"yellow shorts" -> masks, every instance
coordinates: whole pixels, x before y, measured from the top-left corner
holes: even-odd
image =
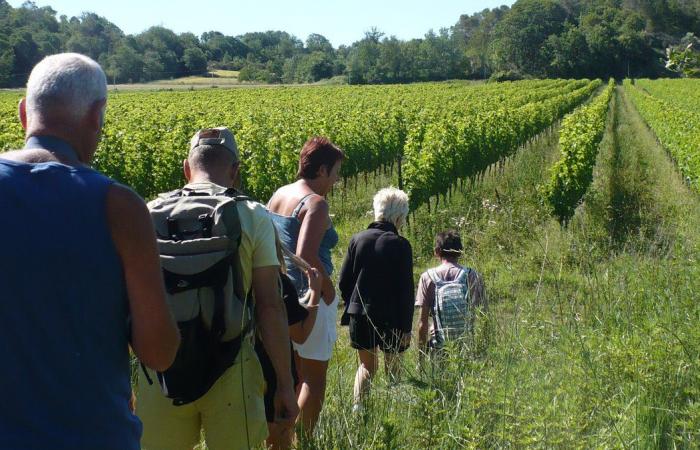
[[[252,346],[246,341],[242,346],[235,364],[221,376],[207,394],[194,402],[180,406],[173,406],[172,401],[164,396],[153,372],[149,373],[154,383],[150,386],[141,370],[139,376],[136,413],[143,423],[142,447],[146,450],[190,450],[200,442],[200,430],[203,429],[208,450],[229,450],[248,449],[256,446],[266,439],[268,433],[264,407],[264,381],[260,364]]]

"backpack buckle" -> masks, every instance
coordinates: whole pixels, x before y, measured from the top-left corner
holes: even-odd
[[[181,236],[179,232],[178,224],[178,220],[170,217],[167,220],[168,235],[169,239],[176,241],[181,240]]]
[[[207,214],[203,214],[198,216],[198,221],[200,222],[202,233],[202,238],[212,238],[212,231],[214,223],[214,220],[212,216]]]

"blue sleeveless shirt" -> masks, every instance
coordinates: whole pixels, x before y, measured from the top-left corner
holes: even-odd
[[[299,213],[310,196],[315,194],[310,194],[302,198],[290,216],[285,216],[270,212],[271,218],[277,229],[281,243],[291,252],[296,253],[297,244],[301,227],[301,222],[298,218]],[[324,268],[329,276],[333,273],[333,266],[331,254],[331,250],[338,244],[339,237],[333,225],[324,232],[319,248],[319,258]],[[287,274],[294,284],[298,291],[300,296],[308,289],[308,281],[304,273],[298,268],[285,255],[285,261],[287,268]]]
[[[138,449],[142,427],[140,420],[127,409],[131,391],[127,325],[128,307],[125,283],[120,261],[113,243],[106,213],[106,193],[113,181],[91,169],[70,167],[56,162],[29,164],[5,160],[0,158],[0,291],[0,358],[3,362],[0,377],[3,395],[0,411],[0,448],[45,449],[84,449],[123,450]],[[28,139],[27,148],[45,148],[60,153],[74,152],[65,142],[49,137]]]

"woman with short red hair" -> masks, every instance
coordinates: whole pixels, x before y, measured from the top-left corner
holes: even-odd
[[[321,294],[322,298],[314,327],[304,344],[294,346],[298,362],[300,385],[297,390],[301,424],[305,433],[311,433],[316,425],[324,401],[326,385],[326,374],[336,337],[337,306],[338,301],[333,283],[330,277],[333,272],[331,250],[339,240],[330,217],[328,204],[325,197],[339,177],[341,164],[345,157],[344,153],[326,137],[312,137],[304,145],[300,154],[299,167],[296,181],[277,190],[267,204],[279,233],[280,239],[284,246],[318,270],[323,278]],[[291,260],[287,260],[288,274],[301,296],[308,288],[306,276]]]

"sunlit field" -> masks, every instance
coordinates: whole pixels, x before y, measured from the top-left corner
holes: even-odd
[[[98,169],[133,187],[146,199],[184,184],[180,162],[186,156],[190,137],[198,128],[223,125],[233,130],[242,153],[245,189],[264,203],[276,188],[293,180],[300,146],[310,135],[327,135],[349,154],[342,177],[329,196],[331,214],[341,236],[333,255],[336,269],[341,265],[350,236],[371,223],[372,195],[383,186],[402,186],[411,196],[410,222],[401,232],[411,241],[414,254],[414,279],[436,262],[432,256],[433,237],[439,230],[458,229],[466,248],[463,263],[481,272],[486,282],[490,309],[478,319],[473,341],[451,346],[445,359],[418,366],[416,343],[404,355],[400,380],[378,375],[365,410],[352,414],[352,387],[357,366],[356,352],[350,348],[347,329],[342,327],[330,368],[326,404],[314,437],[296,445],[305,449],[395,449],[515,447],[564,448],[697,448],[700,444],[700,264],[700,200],[698,196],[700,173],[700,82],[671,80],[607,83],[600,80],[533,80],[509,83],[432,83],[396,86],[211,89],[188,92],[111,92],[104,134],[94,163]],[[15,113],[20,92],[0,93],[0,149],[20,148],[23,136]],[[564,158],[568,136],[582,136],[583,124],[565,119],[590,104],[587,152]],[[564,164],[569,175],[587,164],[591,175],[570,176],[571,182],[553,184],[553,167]],[[560,189],[581,182],[580,195],[552,196],[552,189]],[[566,202],[568,217],[562,221],[550,199]],[[562,134],[562,127],[577,127],[579,131]]]

